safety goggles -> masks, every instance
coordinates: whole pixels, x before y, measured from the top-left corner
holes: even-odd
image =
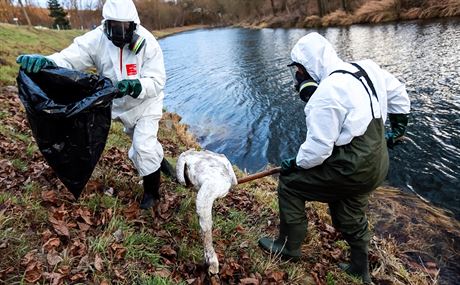
[[[107,20],[105,24],[106,26],[106,32],[108,37],[114,39],[127,39],[131,38],[134,31],[137,25],[133,22],[124,22],[112,20]]]

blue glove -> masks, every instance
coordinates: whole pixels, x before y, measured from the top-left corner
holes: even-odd
[[[56,67],[56,64],[52,61],[41,55],[35,54],[31,54],[33,55],[21,55],[17,57],[16,62],[20,64],[21,69],[22,69],[29,73],[37,73],[42,69],[48,67]]]
[[[403,138],[406,131],[406,128],[408,124],[409,116],[408,114],[391,114],[390,112],[389,117],[391,127],[391,131],[387,131],[385,134],[385,138],[387,143],[387,147],[391,149],[395,146],[401,143],[402,139]]]
[[[286,159],[281,162],[281,174],[283,175],[287,175],[291,173],[297,169],[296,160],[295,156],[294,158],[292,158]]]
[[[119,91],[119,95],[116,97],[119,98],[128,95],[134,98],[137,98],[141,92],[142,91],[142,87],[141,83],[139,79],[129,80],[131,79],[124,79],[117,83],[117,87]]]
[[[385,138],[387,146],[389,149],[393,149],[396,143],[397,144],[395,140],[394,133],[391,131],[386,131],[385,134]]]

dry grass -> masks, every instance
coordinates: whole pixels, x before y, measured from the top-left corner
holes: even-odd
[[[324,16],[321,20],[322,26],[326,27],[329,26],[347,26],[353,24],[353,17],[351,14],[347,13],[342,10],[337,10],[333,12]]]
[[[428,18],[443,17],[460,16],[460,1],[456,0],[447,0],[435,1],[431,0],[427,2],[429,3],[427,7],[420,12],[419,18]]]
[[[421,8],[412,8],[401,12],[400,17],[401,19],[406,20],[412,20],[419,19],[421,14],[422,10]]]
[[[382,239],[374,237],[371,242],[371,254],[378,260],[373,264],[372,275],[376,276],[385,276],[382,280],[387,280],[391,282],[391,284],[436,284],[439,271],[437,271],[436,275],[432,277],[428,273],[421,271],[409,272],[403,262],[398,256],[402,254],[400,250],[400,246],[394,239],[390,237]]]
[[[310,27],[320,27],[322,24],[321,19],[320,17],[316,15],[311,15],[313,16],[308,16],[304,19],[303,23],[305,28]]]
[[[358,23],[376,23],[401,20],[410,20],[428,18],[460,16],[460,1],[456,0],[427,0],[419,7],[402,8],[402,0],[373,0],[371,1],[362,1],[364,4],[351,13],[347,13],[340,9],[332,12],[322,17],[315,15],[308,16],[301,20],[296,22],[284,15],[279,15],[275,17],[265,17],[262,23],[253,25],[253,27],[302,27],[307,28],[316,27],[339,26],[346,26]]]
[[[415,271],[428,273],[429,280],[435,280],[439,278],[446,278],[445,283],[450,282],[460,271],[460,222],[444,211],[422,201],[414,195],[403,193],[399,190],[386,187],[375,192],[371,201],[371,213],[370,220],[377,236],[387,241],[397,245],[397,256],[404,262],[408,271]],[[439,268],[443,269],[443,276],[439,277]]]
[[[360,23],[367,22],[374,23],[392,21],[399,19],[400,7],[400,0],[384,0],[382,1],[371,1],[364,3],[361,7],[356,10],[354,14],[355,22]]]
[[[354,23],[366,23],[364,22],[374,23],[392,21],[403,19],[435,18],[440,17],[445,17],[460,16],[460,1],[456,0],[436,0],[438,1],[431,0],[425,1],[421,7],[415,7],[404,10],[401,9],[401,0],[379,0],[366,2],[354,12]]]
[[[165,112],[160,123],[160,135],[166,139],[164,148],[169,149],[169,153],[172,155],[177,155],[181,152],[191,148],[200,149],[200,147],[196,141],[195,137],[187,131],[189,126],[182,124],[180,124],[181,118],[180,116],[174,113]]]

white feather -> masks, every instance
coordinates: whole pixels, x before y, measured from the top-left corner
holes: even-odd
[[[231,164],[224,155],[215,153],[210,151],[197,151],[192,149],[185,152],[180,155],[176,167],[177,177],[180,183],[185,185],[185,171],[189,181],[198,191],[196,202],[196,209],[199,219],[204,248],[204,253],[206,261],[209,266],[209,271],[214,274],[218,273],[219,269],[218,259],[212,244],[212,208],[214,201],[227,195],[231,187],[237,184],[237,179]]]

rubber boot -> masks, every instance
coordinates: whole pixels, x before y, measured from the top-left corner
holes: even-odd
[[[148,209],[152,207],[155,203],[159,201],[160,197],[159,191],[160,185],[160,169],[157,170],[157,171],[143,177],[143,183],[144,191],[142,200],[140,206],[141,209]]]
[[[351,264],[344,263],[340,263],[338,266],[348,274],[357,277],[361,278],[364,284],[372,284],[371,277],[369,272],[368,251],[367,246],[363,248],[361,247],[351,247]]]
[[[259,246],[274,255],[281,255],[282,259],[287,259],[292,261],[296,261],[300,260],[301,254],[301,245],[305,238],[307,229],[307,224],[290,224],[280,223],[280,232],[278,238],[274,240],[270,238],[264,237],[259,240]]]
[[[164,157],[163,160],[161,162],[160,168],[161,172],[163,172],[166,176],[171,178],[172,180],[176,181],[177,179],[175,170],[169,162]]]

